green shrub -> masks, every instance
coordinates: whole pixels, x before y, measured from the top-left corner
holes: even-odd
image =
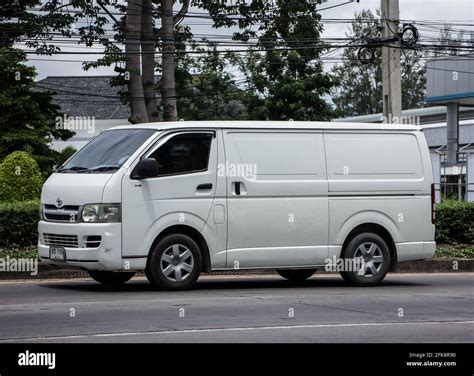
[[[35,200],[39,199],[43,182],[41,173],[37,163],[28,153],[21,151],[15,151],[6,157],[0,167],[0,201],[9,201],[7,202],[20,201]]]
[[[8,247],[10,248],[16,246],[22,247],[32,245],[37,243],[37,224],[39,220],[39,207],[40,203],[37,201],[26,201],[24,202],[14,202],[10,203],[4,202],[0,202],[0,247]]]
[[[446,245],[442,246],[438,246],[436,250],[435,257],[440,258],[474,258],[474,246],[451,245]]]
[[[449,200],[446,200],[437,205],[436,210],[436,241],[440,243],[449,243],[474,244],[474,202]]]
[[[25,247],[19,248],[17,247],[0,250],[0,259],[4,259],[8,257],[12,259],[15,258],[15,259],[26,258],[38,259],[38,255],[37,248],[34,246],[28,246],[30,247]]]

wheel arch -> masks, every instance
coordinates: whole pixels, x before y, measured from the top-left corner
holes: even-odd
[[[395,269],[397,262],[397,255],[395,242],[390,232],[383,226],[379,224],[375,223],[364,223],[359,225],[352,229],[346,237],[342,246],[341,251],[341,256],[350,241],[356,236],[362,233],[367,233],[365,232],[373,233],[379,236],[384,240],[387,245],[389,249],[390,255],[390,266],[389,271],[393,271]]]

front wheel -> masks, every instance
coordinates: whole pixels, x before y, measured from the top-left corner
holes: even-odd
[[[316,269],[279,269],[281,270],[276,270],[279,275],[286,279],[290,281],[296,282],[300,282],[304,281],[309,278],[315,273]]]
[[[385,278],[390,266],[390,253],[386,242],[378,235],[371,233],[363,233],[354,237],[343,251],[342,257],[344,260],[344,266],[348,269],[340,272],[345,281],[354,286],[368,287],[377,285]]]
[[[107,286],[119,286],[125,283],[131,279],[135,274],[135,272],[118,272],[102,271],[90,270],[88,272],[91,278],[100,283]]]
[[[164,290],[185,290],[191,288],[197,280],[200,274],[202,267],[202,257],[200,248],[194,240],[188,236],[181,234],[172,234],[165,237],[158,242],[152,251],[147,267],[146,274],[151,283],[159,289]]]

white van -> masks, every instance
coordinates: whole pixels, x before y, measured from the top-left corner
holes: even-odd
[[[160,289],[174,290],[191,288],[202,272],[243,269],[275,269],[281,276],[294,281],[306,280],[320,267],[336,262],[344,279],[352,285],[371,286],[378,284],[400,261],[432,259],[435,251],[432,173],[429,152],[423,133],[417,127],[359,124],[302,122],[229,122],[160,123],[117,127],[99,134],[49,177],[42,190],[38,250],[42,261],[54,265],[86,269],[92,278],[104,284],[126,283],[137,271],[145,271],[150,282]]]

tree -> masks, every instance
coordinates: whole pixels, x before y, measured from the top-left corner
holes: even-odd
[[[162,57],[161,95],[164,121],[177,121],[175,72],[176,68],[175,59],[175,28],[187,12],[190,0],[183,0],[182,8],[177,15],[173,14],[174,0],[161,0],[159,9],[155,9],[152,0],[129,0],[126,13],[124,34],[126,61],[126,70],[130,75],[128,82],[128,90],[132,116],[129,120],[133,123],[141,123],[151,121],[157,121],[159,118],[155,87],[155,51],[157,47],[157,41],[161,41]],[[161,29],[155,30],[154,16],[157,11],[161,15]]]
[[[426,97],[426,64],[424,60],[425,53],[421,50],[415,47],[414,49],[402,50],[401,59],[401,64],[402,68],[401,72],[402,76],[402,109],[411,109],[424,107],[426,103],[425,101]]]
[[[224,8],[229,15],[238,15],[238,17],[223,16],[223,2],[217,2],[209,9],[218,27],[238,26],[240,30],[234,34],[233,38],[240,41],[257,40],[256,46],[245,55],[235,62],[244,72],[248,94],[244,98],[250,118],[278,120],[329,120],[333,115],[333,111],[324,98],[330,91],[332,84],[330,76],[322,71],[321,53],[327,49],[320,39],[322,27],[315,1],[288,1],[278,0],[273,2],[262,1],[240,2]]]
[[[9,0],[1,6],[0,28],[1,32],[0,45],[0,128],[2,135],[0,142],[0,160],[16,150],[23,150],[29,152],[36,160],[44,175],[50,174],[58,154],[48,147],[53,139],[66,140],[74,134],[70,131],[56,128],[56,119],[60,116],[59,107],[52,103],[52,94],[48,92],[39,92],[35,90],[34,79],[36,75],[35,69],[25,65],[26,55],[20,50],[13,47],[14,43],[18,41],[21,37],[36,38],[43,36],[43,42],[27,42],[27,44],[43,51],[47,51],[54,47],[48,44],[48,37],[47,28],[62,27],[63,19],[56,17],[45,18],[41,16],[34,16],[27,12],[27,7],[37,5],[40,1],[32,0],[19,1]]]
[[[38,14],[29,11],[29,9],[38,6],[42,4],[42,0],[3,0],[0,6],[0,45],[3,47],[12,48],[14,44],[23,38],[26,46],[33,48],[39,53],[51,53],[59,50],[57,46],[53,43],[53,34],[50,32],[59,33],[67,37],[71,36],[70,24],[74,21],[74,17],[68,14],[53,12]],[[44,10],[48,11],[61,8],[61,0],[48,1],[44,6]]]
[[[246,81],[247,91],[252,87],[259,90],[242,96],[253,110],[248,116],[261,119],[329,119],[332,115],[331,108],[322,97],[328,94],[332,84],[329,76],[323,72],[319,54],[327,48],[320,42],[321,24],[314,1],[276,1],[275,7],[270,1],[254,0],[247,2],[225,2],[210,0],[129,0],[126,5],[115,0],[75,0],[62,6],[59,0],[47,0],[42,9],[49,12],[50,17],[61,17],[64,7],[75,11],[72,19],[64,24],[64,29],[78,21],[87,21],[84,26],[77,27],[77,34],[86,46],[91,46],[98,42],[104,46],[104,56],[96,62],[84,64],[85,69],[114,65],[119,76],[111,83],[124,86],[118,93],[131,105],[131,123],[140,123],[158,119],[154,77],[155,72],[161,72],[161,79],[157,86],[161,93],[161,110],[165,121],[177,119],[177,103],[179,99],[176,91],[177,77],[180,73],[178,64],[180,43],[193,40],[189,28],[180,24],[191,5],[204,9],[211,15],[215,27],[237,26],[241,31],[234,33],[234,40],[245,41],[252,37],[257,39],[256,54],[250,53],[253,59],[258,57],[258,69],[246,75],[251,81]],[[105,36],[110,25],[115,32],[113,41]],[[181,4],[178,12],[172,11],[175,4]],[[119,48],[118,43],[125,44],[125,50]],[[161,20],[161,27],[156,27]],[[156,50],[159,58],[155,59]]]
[[[126,6],[118,3],[114,0],[98,0],[98,7],[91,6],[88,0],[77,0],[71,5],[80,11],[75,18],[91,17],[93,25],[77,29],[82,41],[91,47],[95,41],[101,43],[104,47],[105,56],[96,62],[84,64],[85,70],[101,66],[120,65],[125,62],[125,68],[115,67],[122,75],[111,83],[115,85],[126,85],[128,90],[121,90],[120,94],[130,104],[131,114],[129,121],[133,123],[141,123],[160,120],[156,95],[155,71],[161,71],[162,75],[160,82],[162,117],[164,121],[177,121],[177,104],[175,74],[177,69],[175,60],[176,46],[181,37],[176,35],[182,32],[189,35],[189,30],[179,25],[188,11],[190,4],[190,0],[180,0],[181,8],[175,15],[173,11],[174,0],[129,0]],[[111,41],[103,37],[105,33],[105,25],[111,23],[116,33],[115,40]],[[121,12],[124,16],[117,19],[108,8]],[[161,66],[157,66],[155,56],[159,50]],[[114,42],[123,42],[125,46],[124,52]],[[156,27],[157,20],[161,20],[161,27]],[[105,11],[109,18],[99,16]]]
[[[26,57],[20,50],[0,48],[0,127],[2,135],[0,142],[0,160],[13,151],[20,150],[28,151],[37,160],[42,172],[46,175],[50,173],[56,161],[57,153],[49,147],[53,139],[67,140],[74,134],[70,131],[56,127],[56,120],[60,115],[58,106],[52,103],[52,93],[34,91],[35,86],[34,79],[36,75],[35,69],[24,64]]]
[[[332,77],[337,84],[332,91],[332,98],[339,116],[353,116],[379,113],[383,111],[382,94],[382,82],[381,49],[377,48],[375,52],[375,60],[369,64],[362,64],[358,58],[358,50],[360,45],[371,38],[382,38],[382,30],[379,23],[380,9],[375,14],[370,10],[363,10],[355,14],[355,18],[346,37],[351,41],[344,49],[342,56],[342,64],[335,65],[332,69]],[[426,86],[426,68],[422,60],[423,56],[422,51],[415,48],[402,50],[401,64],[402,68],[402,105],[404,109],[420,107],[424,106],[424,101]]]
[[[328,75],[324,73],[319,57],[325,47],[320,41],[321,23],[314,2],[309,0],[298,2],[277,1],[275,7],[269,1],[255,0],[248,2],[226,2],[207,0],[180,0],[181,6],[179,12],[173,13],[173,4],[179,2],[170,0],[151,1],[151,9],[144,0],[130,0],[127,7],[112,4],[112,0],[102,0],[102,5],[117,8],[126,14],[125,20],[115,20],[114,29],[118,34],[116,41],[124,41],[126,46],[125,55],[119,48],[100,36],[103,32],[103,25],[97,25],[92,28],[78,28],[85,42],[100,41],[106,49],[106,56],[94,64],[89,64],[86,68],[102,65],[119,64],[127,60],[126,69],[120,69],[123,76],[130,75],[130,80],[118,79],[115,83],[126,83],[132,111],[131,122],[143,122],[150,118],[150,106],[146,104],[149,96],[140,81],[151,82],[144,76],[150,77],[151,64],[144,66],[145,57],[152,55],[153,51],[144,54],[144,43],[148,41],[149,31],[144,33],[150,22],[144,20],[143,11],[152,9],[153,19],[161,19],[161,28],[153,27],[154,48],[159,51],[156,69],[162,76],[158,86],[161,93],[163,120],[175,120],[178,112],[176,108],[180,95],[176,90],[177,80],[181,74],[179,65],[180,53],[178,46],[184,40],[190,42],[193,38],[188,28],[181,26],[180,21],[186,16],[190,5],[197,6],[211,14],[215,27],[237,27],[241,30],[233,35],[235,40],[244,41],[253,36],[259,41],[256,48],[259,58],[259,70],[246,76],[261,83],[259,92],[242,96],[255,109],[249,116],[262,119],[328,119],[331,115],[331,108],[322,97],[329,93],[331,81]],[[247,89],[256,88],[253,82],[247,81]],[[77,8],[83,9],[86,4],[76,4]],[[140,67],[137,57],[142,56]],[[76,0],[81,3],[87,0]]]
[[[145,93],[142,74],[142,56],[141,52],[142,20],[142,0],[130,0],[128,1],[124,35],[125,42],[126,64],[126,71],[128,75],[128,90],[130,103],[131,115],[129,119],[130,123],[143,123],[148,122],[150,114],[145,103]]]
[[[215,43],[204,40],[206,47],[195,47],[194,51],[199,52],[197,59],[186,55],[179,57],[177,62],[180,71],[177,75],[177,87],[178,109],[179,118],[187,120],[235,120],[247,118],[246,110],[242,98],[245,93],[236,83],[233,75],[229,73],[228,68],[236,57],[231,53],[222,54],[218,51]]]

